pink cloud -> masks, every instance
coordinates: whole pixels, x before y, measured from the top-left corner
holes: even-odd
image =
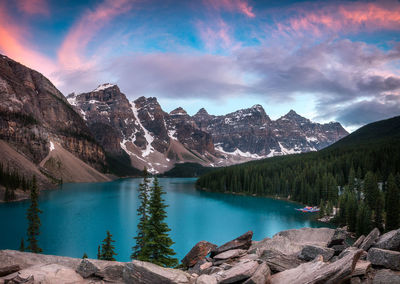
[[[253,11],[253,7],[249,5],[247,1],[243,0],[205,0],[206,5],[216,10],[225,10],[233,12],[238,12],[243,14],[250,18],[254,18],[256,16],[255,15]]]
[[[233,41],[230,36],[229,27],[222,19],[218,19],[218,20],[212,23],[213,24],[202,22],[198,22],[197,27],[199,31],[200,36],[205,45],[208,50],[214,50],[218,48],[229,48],[232,44]]]
[[[48,5],[46,0],[17,0],[16,2],[19,10],[27,14],[33,15],[38,14],[44,15],[48,15],[49,13]]]
[[[68,69],[74,69],[83,67],[92,64],[84,58],[85,49],[89,43],[100,29],[101,29],[117,16],[128,11],[133,7],[133,0],[105,0],[102,4],[98,5],[94,10],[88,10],[74,26],[70,30],[63,42],[58,52],[58,57],[61,64]]]
[[[47,76],[50,76],[53,71],[55,70],[56,66],[52,60],[35,50],[35,47],[26,40],[31,37],[30,31],[15,22],[13,18],[10,17],[8,12],[4,6],[0,5],[0,53],[1,53],[15,60],[24,64],[33,69],[39,70]]]
[[[329,33],[341,33],[356,32],[362,30],[371,31],[375,31],[383,29],[396,30],[400,30],[400,4],[396,1],[385,1],[387,2],[369,3],[353,3],[337,5],[330,5],[320,8],[309,7],[306,10],[303,6],[298,6],[289,12],[294,12],[295,16],[291,16],[286,20],[277,22],[276,25],[279,32],[291,34],[295,33],[301,35],[306,35],[310,32],[317,37]]]

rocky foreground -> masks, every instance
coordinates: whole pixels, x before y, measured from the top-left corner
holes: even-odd
[[[250,231],[235,239],[219,247],[204,240],[195,245],[182,261],[184,269],[173,269],[165,268],[149,263],[135,260],[127,263],[74,258],[37,254],[7,250],[0,251],[0,283],[150,283],[183,283],[204,284],[229,283],[264,284],[297,283],[400,283],[400,229],[381,235],[378,229],[374,229],[366,236],[362,236],[351,245],[346,241],[348,234],[345,229],[313,228],[301,228],[303,229],[283,231],[261,241],[252,241],[252,232]]]

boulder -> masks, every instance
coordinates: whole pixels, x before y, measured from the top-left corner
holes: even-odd
[[[371,262],[359,259],[357,262],[355,267],[351,275],[353,277],[363,277],[368,276],[371,270]]]
[[[313,245],[306,245],[302,250],[299,255],[298,257],[303,260],[308,261],[315,259],[318,255],[322,255],[324,261],[327,261],[332,258],[335,253],[335,250],[331,248],[327,248]]]
[[[126,265],[119,263],[117,263],[113,265],[111,264],[101,269],[95,273],[95,276],[97,276],[101,278],[105,281],[112,282],[122,282],[123,280],[123,273],[125,266]]]
[[[246,250],[239,249],[236,249],[227,251],[224,252],[214,256],[213,258],[216,260],[222,260],[226,259],[235,258],[241,256],[245,253],[246,253]]]
[[[346,244],[342,244],[340,245],[334,245],[331,247],[334,251],[334,255],[338,255],[345,250],[348,246]]]
[[[342,258],[349,253],[353,251],[359,250],[355,247],[348,247],[339,254],[338,259],[341,259]]]
[[[206,241],[201,241],[196,244],[182,260],[182,264],[187,267],[191,267],[195,265],[198,261],[205,258],[211,251],[217,247],[216,245]]]
[[[333,235],[329,243],[328,242],[328,247],[331,247],[335,245],[339,245],[343,244],[344,240],[345,240],[347,235],[347,231],[343,229],[339,229],[339,228],[335,230]]]
[[[209,275],[216,274],[224,270],[220,267],[214,266],[210,266],[212,267],[206,268],[203,272],[203,274],[207,274]]]
[[[211,251],[211,255],[212,257],[223,252],[230,250],[237,249],[241,249],[248,250],[250,247],[252,243],[252,239],[253,233],[252,231],[248,231],[248,232],[229,242],[228,242],[221,246],[216,248]]]
[[[251,277],[256,271],[260,264],[256,261],[249,260],[247,261],[239,262],[234,266],[228,270],[225,270],[217,273],[217,279],[218,283],[224,284],[225,283],[235,283],[241,281],[243,281]]]
[[[372,282],[374,284],[379,284],[400,283],[400,272],[395,271],[388,269],[383,269],[381,270],[377,270]]]
[[[76,272],[82,276],[83,278],[87,278],[95,275],[99,270],[99,269],[90,259],[84,258],[86,259],[82,259],[82,260],[76,269]]]
[[[73,269],[56,264],[43,264],[35,265],[31,267],[21,270],[12,279],[15,281],[9,283],[41,283],[45,284],[58,283],[85,283],[85,280],[77,273]],[[18,282],[15,278],[27,279],[28,282],[22,281]],[[7,280],[4,281],[7,282]]]
[[[248,251],[249,254],[256,254],[260,255],[262,250],[266,248],[271,240],[271,238],[266,238],[260,241],[252,241],[252,244]]]
[[[361,245],[358,247],[361,249],[368,251],[368,250],[376,241],[379,237],[380,235],[380,231],[376,228],[374,228],[365,238]]]
[[[335,229],[325,228],[303,228],[299,229],[296,229],[284,231],[278,233],[273,236],[272,239],[264,241],[261,248],[259,246],[260,253],[265,250],[274,250],[279,252],[285,255],[293,255],[297,256],[306,245],[314,245],[322,247],[327,247],[331,241],[335,232]]]
[[[373,265],[380,266],[391,269],[396,270],[400,270],[400,252],[393,251],[381,249],[379,248],[372,248],[368,251],[368,255],[367,258]]]
[[[263,261],[265,261],[272,271],[276,272],[280,272],[285,270],[294,268],[303,263],[296,255],[286,255],[274,250],[264,250],[259,258]]]
[[[198,284],[217,284],[217,279],[212,275],[203,274],[197,278],[195,283]]]
[[[383,249],[390,250],[400,251],[400,229],[396,230],[393,230],[384,234],[378,238],[376,242],[373,246],[379,248]]]
[[[18,265],[10,265],[8,266],[1,266],[0,269],[0,277],[8,275],[18,271],[21,270],[20,266]]]
[[[260,264],[257,269],[251,277],[242,284],[264,284],[268,282],[270,277],[271,277],[271,271],[267,264],[263,262],[263,263]]]
[[[271,284],[279,284],[294,283],[298,284],[329,283],[341,283],[346,280],[349,279],[358,259],[362,252],[361,250],[351,252],[342,258],[333,263],[323,262],[322,256],[317,257],[315,260],[302,264],[295,268],[272,275],[271,280]]]
[[[180,270],[168,268],[164,268],[154,264],[137,260],[133,260],[132,262],[126,264],[123,273],[123,279],[125,283],[144,284],[162,283],[169,284],[185,284],[190,282],[191,276],[187,273]]]
[[[353,244],[352,246],[357,248],[361,247],[360,246],[363,242],[365,238],[365,235],[361,235]]]

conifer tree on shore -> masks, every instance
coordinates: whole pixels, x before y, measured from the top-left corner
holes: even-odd
[[[101,250],[100,259],[103,260],[113,261],[117,260],[113,257],[118,254],[114,253],[115,247],[113,244],[116,241],[112,239],[112,236],[110,232],[108,231],[107,230],[107,235],[105,239],[104,239],[102,243]]]
[[[165,208],[167,207],[164,202],[165,200],[161,197],[165,193],[159,183],[157,177],[155,177],[151,189],[151,193],[149,205],[149,219],[146,227],[147,227],[142,250],[144,255],[149,256],[148,261],[164,267],[173,267],[178,264],[178,260],[172,256],[176,254],[171,247],[174,243],[168,234],[170,230],[165,220],[167,216]]]
[[[140,204],[137,210],[137,214],[139,217],[139,222],[137,226],[137,235],[138,236],[134,237],[135,241],[135,245],[132,249],[131,259],[148,260],[149,256],[144,254],[143,248],[145,239],[146,229],[147,224],[148,220],[149,187],[149,182],[148,173],[146,168],[144,168],[143,175],[143,182],[139,186],[139,196]]]
[[[25,239],[21,238],[20,247],[19,246],[19,251],[24,252],[25,250],[24,240]]]
[[[31,202],[27,212],[28,226],[27,234],[28,236],[28,245],[27,249],[35,253],[39,253],[43,250],[39,247],[37,238],[40,234],[40,227],[41,223],[39,215],[42,211],[38,208],[38,189],[36,180],[36,176],[33,176],[31,188],[30,201]]]

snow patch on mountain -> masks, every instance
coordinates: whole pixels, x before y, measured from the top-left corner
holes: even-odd
[[[95,89],[92,91],[95,92],[107,89],[111,87],[112,87],[116,86],[114,84],[107,83],[100,85]]]
[[[144,127],[139,119],[138,114],[138,110],[137,110],[134,102],[132,102],[132,111],[136,119],[137,122],[138,120],[139,127],[144,131],[145,137],[147,143],[146,148],[142,153],[142,156],[145,157],[149,155],[150,153],[154,151],[154,149],[151,145],[151,144],[154,140],[154,138],[146,128]]]
[[[236,148],[235,151],[231,152],[228,152],[224,150],[221,146],[216,146],[215,148],[216,150],[228,155],[240,156],[243,157],[255,159],[261,159],[267,157],[265,156],[261,156],[257,154],[253,154],[249,152],[242,152],[240,149]]]

